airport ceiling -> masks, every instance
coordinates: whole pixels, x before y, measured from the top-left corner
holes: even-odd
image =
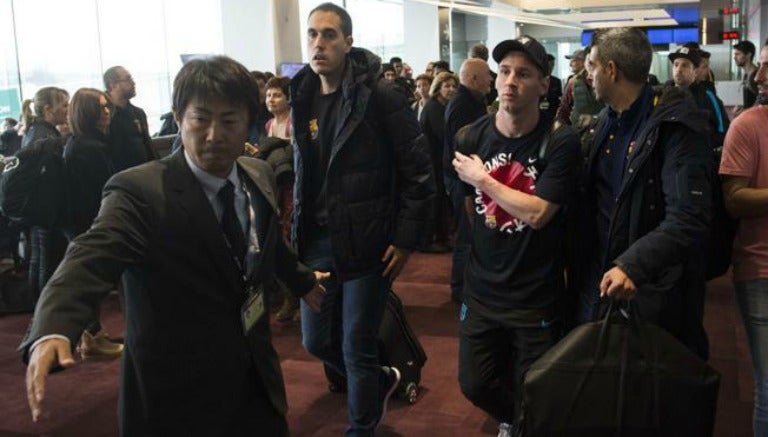
[[[701,8],[713,0],[694,1],[688,0],[495,0],[414,0],[449,7],[469,13],[505,18],[519,22],[577,29],[589,29],[622,26],[654,27],[661,26],[674,26],[678,24],[669,11],[678,8]]]

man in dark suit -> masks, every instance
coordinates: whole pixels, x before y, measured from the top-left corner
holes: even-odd
[[[66,257],[41,295],[30,331],[20,347],[29,363],[27,373],[28,399],[34,421],[41,417],[46,375],[54,368],[73,366],[71,350],[104,296],[124,278],[126,331],[119,402],[121,435],[135,436],[162,435],[287,435],[285,390],[278,359],[270,340],[268,307],[261,285],[273,273],[317,311],[325,291],[318,281],[329,276],[306,269],[284,243],[277,214],[275,180],[268,163],[240,156],[258,106],[256,86],[245,67],[226,57],[190,61],[181,70],[174,81],[173,110],[180,129],[184,149],[168,157],[118,173],[105,186],[101,210],[91,229],[71,242]]]

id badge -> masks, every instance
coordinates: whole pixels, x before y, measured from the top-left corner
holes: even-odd
[[[241,319],[245,335],[247,335],[256,323],[263,317],[265,312],[264,297],[261,287],[250,287],[248,293],[248,297],[243,305],[241,312]]]

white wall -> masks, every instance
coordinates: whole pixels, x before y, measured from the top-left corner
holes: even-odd
[[[404,16],[405,44],[402,58],[413,68],[414,76],[423,73],[428,62],[439,59],[438,6],[405,0],[403,4]]]

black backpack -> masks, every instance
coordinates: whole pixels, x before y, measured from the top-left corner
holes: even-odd
[[[62,154],[66,138],[49,138],[34,143],[20,150],[15,157],[8,159],[0,179],[0,209],[5,216],[12,220],[48,228],[63,219],[66,206],[66,179]]]

